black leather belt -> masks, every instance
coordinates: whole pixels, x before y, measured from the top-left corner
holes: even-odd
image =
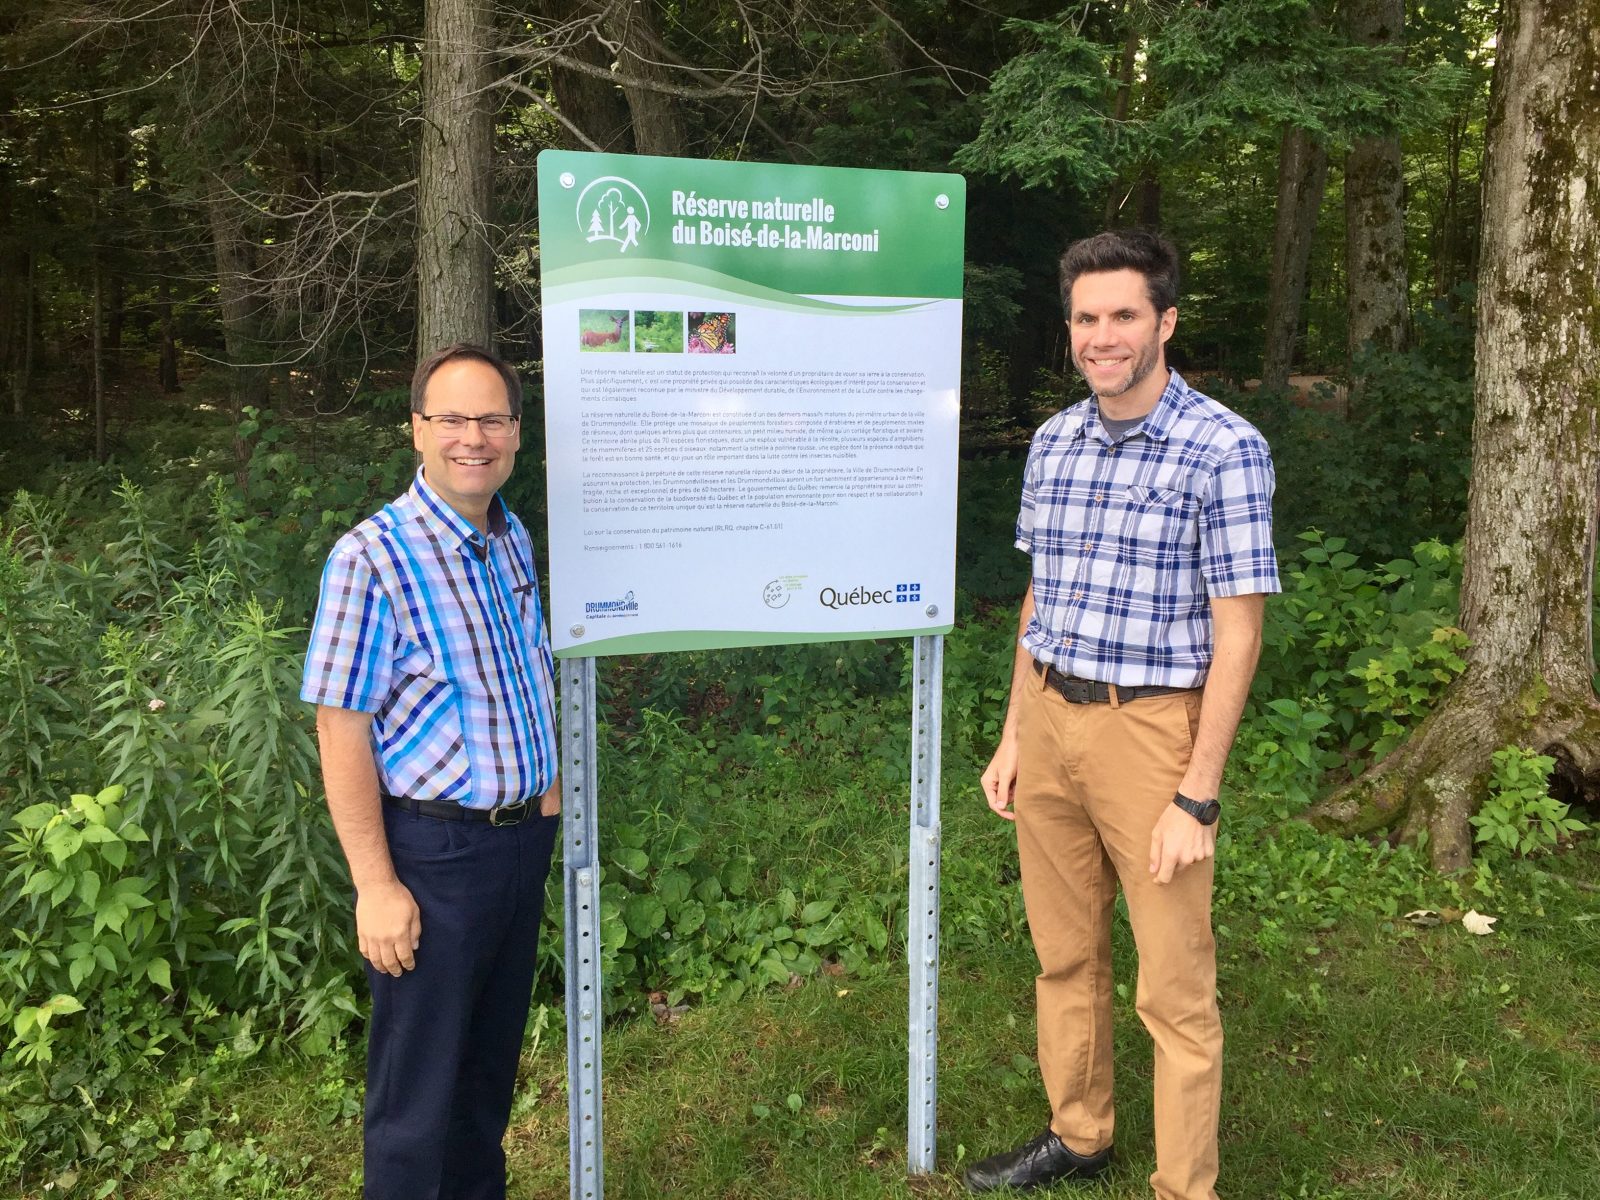
[[[471,808],[452,802],[393,796],[382,792],[381,797],[385,804],[410,813],[436,819],[487,823],[497,827],[519,824],[531,810],[530,802],[525,800],[488,808]]]
[[[1057,691],[1067,702],[1076,704],[1107,703],[1111,702],[1111,684],[1081,678],[1065,674],[1047,664],[1033,660],[1034,672],[1042,676],[1046,685]],[[1151,685],[1115,685],[1118,703],[1125,703],[1143,697],[1164,695],[1193,690],[1169,686]]]

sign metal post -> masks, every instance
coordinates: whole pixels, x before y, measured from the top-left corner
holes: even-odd
[[[910,977],[908,1039],[908,1170],[914,1174],[932,1173],[935,1160],[937,1076],[937,1021],[940,902],[940,755],[942,716],[942,634],[914,639],[907,959]]]
[[[566,1008],[569,1091],[569,1171],[571,1200],[600,1200],[603,1194],[601,1099],[601,1029],[603,1013],[600,970],[598,827],[597,811],[595,661],[592,657],[562,658],[560,688],[563,790]]]

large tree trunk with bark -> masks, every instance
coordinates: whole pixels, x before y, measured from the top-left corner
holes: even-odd
[[[1287,388],[1306,289],[1313,236],[1326,185],[1328,158],[1326,148],[1303,129],[1291,127],[1284,130],[1280,146],[1276,215],[1267,310],[1265,346],[1261,382],[1263,389]]]
[[[597,149],[630,154],[634,149],[629,106],[616,84],[553,62],[548,71],[557,109],[581,132],[583,140],[571,130],[562,127],[563,144],[570,149]],[[608,70],[615,57],[593,36],[572,37],[564,46],[563,54],[601,70]],[[557,22],[570,17],[572,7],[568,0],[540,0],[539,9],[548,21]],[[597,14],[590,19],[599,22]]]
[[[237,425],[246,406],[265,408],[268,402],[268,376],[259,335],[260,297],[251,284],[255,263],[255,244],[248,236],[240,202],[219,177],[213,175],[206,206],[212,235],[221,322],[230,369],[232,414]],[[246,441],[236,434],[234,441],[236,476],[241,485],[246,481],[250,450]]]
[[[1346,156],[1345,176],[1348,297],[1348,336],[1351,356],[1368,342],[1378,350],[1397,351],[1406,343],[1408,320],[1408,277],[1405,250],[1404,179],[1399,135],[1357,139]],[[1346,0],[1345,15],[1351,40],[1361,44],[1391,48],[1396,57],[1401,56],[1405,0]]]
[[[465,342],[488,346],[492,339],[492,253],[489,225],[492,197],[492,117],[488,100],[491,77],[489,57],[493,36],[492,6],[484,0],[428,0],[425,18],[422,71],[423,122],[418,185],[418,356],[424,356],[450,343]]]
[[[687,152],[687,141],[678,109],[682,101],[652,84],[673,85],[674,69],[664,48],[655,0],[608,0],[603,23],[608,37],[617,44],[618,71],[625,79],[638,81],[624,84],[624,92],[632,117],[635,146],[640,154],[682,156]]]
[[[1410,741],[1365,775],[1312,810],[1313,823],[1353,833],[1398,825],[1408,838],[1427,830],[1434,865],[1452,871],[1469,863],[1472,844],[1469,818],[1483,802],[1491,753],[1510,743],[1526,745],[1557,758],[1556,794],[1593,804],[1600,795],[1600,707],[1593,692],[1592,593],[1600,476],[1600,310],[1594,290],[1600,261],[1600,106],[1594,103],[1594,81],[1600,78],[1600,0],[1509,0],[1503,15],[1488,135],[1478,327],[1473,469],[1462,593],[1462,625],[1471,640],[1467,669]]]

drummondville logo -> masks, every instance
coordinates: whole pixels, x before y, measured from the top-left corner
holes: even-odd
[[[639,237],[649,232],[651,220],[650,208],[642,191],[627,179],[617,176],[606,176],[595,179],[580,192],[577,202],[577,219],[580,229],[589,243],[610,242],[617,244],[619,254],[640,246]]]
[[[855,586],[847,590],[825,587],[819,593],[819,603],[831,609],[898,603],[921,602],[921,582],[898,583],[890,587],[875,588],[868,586]]]
[[[629,590],[621,599],[600,601],[587,601],[584,605],[585,617],[592,619],[637,616],[639,612],[639,604],[635,597],[634,591]]]

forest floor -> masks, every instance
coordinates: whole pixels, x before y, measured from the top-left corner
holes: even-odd
[[[1291,936],[1244,906],[1217,912],[1221,998],[1228,1040],[1219,1193],[1229,1197],[1576,1198],[1596,1195],[1600,1173],[1600,906],[1594,903],[1600,851],[1589,838],[1542,866],[1502,880],[1505,915],[1489,936],[1471,936],[1458,921],[1420,928],[1401,918],[1356,911],[1308,936]],[[827,975],[731,1003],[710,1003],[661,1022],[646,1016],[615,1024],[605,1037],[605,1191],[619,1200],[677,1197],[958,1197],[962,1164],[1030,1137],[1046,1112],[1033,1056],[1032,958],[1024,940],[946,954],[941,977],[937,1173],[909,1180],[905,1173],[906,984],[897,966],[863,978]],[[319,1062],[293,1057],[208,1066],[216,1112],[126,1194],[141,1200],[205,1197],[353,1197],[358,1196],[360,1061],[353,1047]],[[564,1040],[556,1011],[536,1012],[507,1143],[513,1198],[555,1198],[568,1194]],[[1117,1161],[1105,1179],[1062,1192],[1111,1200],[1146,1197],[1151,1169],[1151,1048],[1134,1012],[1132,943],[1120,912],[1116,935]],[[1553,875],[1581,881],[1557,905],[1541,894]]]

